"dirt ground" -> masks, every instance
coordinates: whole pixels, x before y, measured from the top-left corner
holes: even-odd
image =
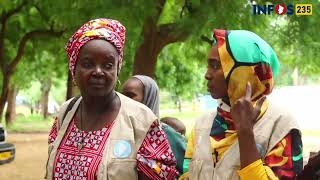
[[[0,165],[0,180],[38,180],[43,179],[45,172],[45,166],[47,155],[47,141],[48,133],[42,133],[40,134],[8,134],[8,142],[15,144],[16,149],[16,153],[15,160],[8,164]]]

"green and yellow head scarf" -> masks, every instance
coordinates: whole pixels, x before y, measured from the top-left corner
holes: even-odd
[[[250,82],[252,87],[252,101],[255,102],[264,95],[270,94],[274,85],[274,77],[277,76],[280,64],[278,59],[274,51],[270,45],[257,35],[252,32],[244,30],[233,30],[229,31],[217,29],[213,30],[214,44],[218,44],[218,51],[225,78],[228,88],[228,104],[232,107],[236,100],[237,100],[245,95],[247,82]]]

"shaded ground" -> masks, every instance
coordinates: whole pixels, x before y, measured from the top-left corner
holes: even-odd
[[[0,165],[0,180],[38,180],[43,179],[44,175],[45,166],[47,155],[47,139],[48,133],[42,133],[40,134],[8,134],[8,142],[15,144],[16,149],[16,153],[15,160],[8,164]]]

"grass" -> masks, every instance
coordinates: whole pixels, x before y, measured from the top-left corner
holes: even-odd
[[[36,114],[32,114],[34,115],[24,116],[17,116],[16,121],[13,125],[6,127],[9,133],[10,132],[28,133],[41,132],[49,132],[53,122],[53,118],[51,117],[46,118],[48,119],[44,119],[42,115]]]
[[[53,122],[53,118],[49,117],[46,119],[43,118],[42,115],[36,114],[32,114],[34,115],[30,115],[22,116],[23,115],[17,116],[16,120],[13,125],[6,127],[9,133],[10,132],[28,133],[35,132],[47,132],[49,131],[51,127]],[[197,111],[193,112],[179,112],[175,111],[172,113],[164,113],[160,116],[164,117],[168,116],[177,118],[183,122],[186,126],[187,130],[187,136],[188,136],[192,128],[197,117],[199,117],[202,113]]]
[[[16,122],[12,125],[5,128],[10,132],[25,133],[44,132],[48,132],[51,128],[53,121],[53,117],[49,117],[45,120],[41,115],[37,114],[21,116],[17,116]],[[191,131],[197,118],[201,116],[204,112],[197,111],[193,111],[179,112],[176,110],[172,111],[165,111],[161,113],[161,117],[174,117],[180,120],[185,124],[186,128],[186,137],[189,137]],[[320,131],[316,130],[308,130],[302,129],[302,135],[305,136],[317,138],[320,138]]]

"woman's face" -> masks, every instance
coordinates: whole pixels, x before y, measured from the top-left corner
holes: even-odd
[[[122,93],[126,96],[132,99],[141,103],[143,102],[144,92],[144,87],[141,81],[136,78],[131,78],[125,82],[122,89]]]
[[[207,87],[208,85],[208,91],[214,99],[218,99],[223,98],[228,96],[227,90],[227,86],[224,75],[219,56],[218,52],[218,48],[215,44],[209,52],[208,61],[207,71],[205,75],[205,78],[208,82]]]
[[[113,89],[117,81],[117,76],[119,56],[114,46],[105,40],[95,39],[97,40],[91,40],[81,47],[78,58],[75,70],[75,80],[80,90],[82,96],[96,97],[100,97],[107,96]]]

